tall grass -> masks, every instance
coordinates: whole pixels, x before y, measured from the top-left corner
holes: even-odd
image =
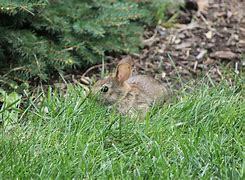
[[[83,89],[74,85],[69,87],[65,94],[56,90],[49,89],[48,93],[41,93],[34,99],[29,101],[30,105],[20,112],[13,109],[12,111],[18,114],[18,123],[9,124],[0,128],[0,179],[7,179],[49,179],[69,179],[73,178],[77,179],[86,178],[84,179],[108,178],[117,179],[122,178],[129,179],[133,178],[154,179],[160,178],[165,179],[195,179],[199,178],[206,179],[243,179],[245,166],[244,162],[244,132],[245,108],[244,91],[233,88],[226,85],[210,88],[203,86],[190,93],[182,92],[180,98],[172,104],[154,108],[144,120],[140,121],[121,116],[117,113],[110,112],[91,98],[85,98]],[[6,117],[1,114],[3,121],[10,121]]]

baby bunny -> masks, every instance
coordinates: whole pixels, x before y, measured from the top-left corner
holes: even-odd
[[[107,77],[104,79],[97,81],[93,87],[93,93],[99,93],[102,101],[106,104],[115,106],[118,111],[123,114],[135,115],[137,112],[140,116],[144,116],[149,109],[152,104],[157,103],[161,103],[168,99],[169,93],[167,88],[160,84],[154,79],[148,76],[144,75],[131,76],[132,70],[132,60],[130,57],[126,57],[119,62],[116,69],[116,73],[112,76]]]

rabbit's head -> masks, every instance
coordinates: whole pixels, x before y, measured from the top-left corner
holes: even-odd
[[[131,58],[123,58],[125,59],[121,60],[117,66],[115,74],[104,78],[104,79],[97,81],[93,87],[93,92],[97,94],[97,93],[101,94],[99,96],[103,102],[110,105],[114,104],[118,102],[122,99],[126,97],[124,96],[129,92],[131,88],[127,81],[130,78],[132,69],[132,62]]]

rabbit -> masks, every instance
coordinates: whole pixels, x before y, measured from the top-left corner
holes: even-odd
[[[94,84],[93,89],[93,93],[100,93],[99,97],[101,98],[102,102],[106,104],[106,105],[115,106],[118,111],[123,114],[133,115],[138,114],[141,116],[145,116],[150,107],[155,103],[162,103],[168,99],[170,94],[168,88],[164,86],[159,83],[153,78],[146,75],[140,75],[132,76],[132,61],[131,57],[126,57],[119,62],[117,66],[115,75],[111,75],[103,79],[99,80]]]

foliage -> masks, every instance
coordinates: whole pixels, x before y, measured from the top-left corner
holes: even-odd
[[[137,52],[141,43],[140,40],[143,30],[142,26],[135,22],[136,20],[144,17],[148,12],[138,8],[138,4],[132,1],[116,1],[94,0],[1,0],[0,5],[0,78],[1,84],[7,85],[12,89],[17,87],[15,82],[22,82],[37,77],[42,80],[47,80],[53,72],[86,65],[98,62],[107,52]]]
[[[0,105],[1,103],[0,110],[0,124],[5,128],[3,129],[7,130],[11,129],[11,125],[17,123],[18,121],[18,115],[20,111],[19,107],[20,105],[21,97],[18,93],[14,92],[7,94],[4,90],[0,88]]]
[[[155,26],[156,24],[160,24],[164,26],[169,26],[169,24],[173,23],[173,21],[177,18],[178,14],[179,8],[183,3],[185,1],[181,0],[138,0],[139,5],[141,9],[145,9],[148,11],[149,15],[145,17],[144,18],[143,20],[146,24]]]
[[[106,109],[95,102],[90,98],[86,99],[82,87],[69,86],[66,94],[49,88],[48,93],[38,92],[38,96],[29,99],[30,105],[26,109],[22,109],[18,119],[26,123],[16,124],[9,130],[2,127],[0,135],[0,179],[7,179],[103,179],[188,179],[242,179],[244,175],[244,165],[243,161],[245,105],[244,90],[239,90],[235,87],[229,87],[225,83],[211,88],[203,85],[196,87],[195,91],[191,93],[181,92],[181,99],[171,105],[166,105],[153,109],[145,119],[139,122],[129,118],[120,116],[116,113],[109,113]]]

